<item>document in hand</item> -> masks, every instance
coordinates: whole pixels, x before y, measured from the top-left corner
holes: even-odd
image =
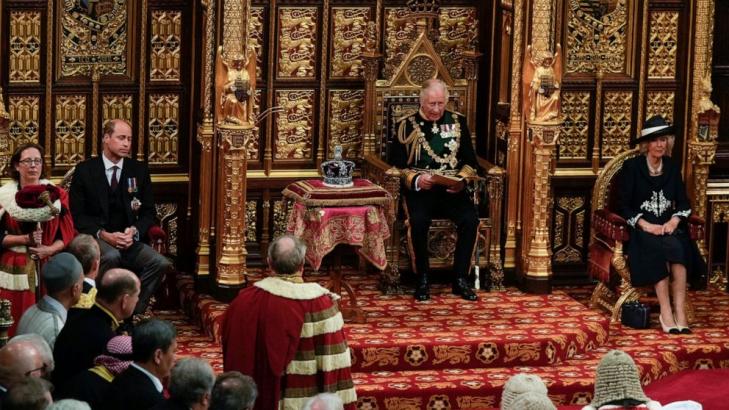
[[[458,177],[442,175],[440,174],[432,174],[431,179],[434,184],[441,185],[448,187],[452,187],[462,181],[462,179]]]

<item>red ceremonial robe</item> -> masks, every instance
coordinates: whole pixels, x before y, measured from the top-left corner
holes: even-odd
[[[225,371],[236,370],[252,377],[256,382],[259,394],[255,404],[255,410],[288,409],[299,409],[306,399],[320,392],[330,392],[338,394],[343,400],[346,409],[355,409],[356,397],[351,376],[351,361],[343,330],[343,320],[330,292],[316,283],[296,284],[273,277],[269,277],[240,292],[228,309],[223,320],[222,339]]]

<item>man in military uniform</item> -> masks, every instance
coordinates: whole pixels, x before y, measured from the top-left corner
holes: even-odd
[[[446,110],[448,95],[447,86],[441,80],[433,79],[425,82],[420,95],[420,108],[418,112],[398,120],[398,132],[391,145],[389,155],[390,164],[402,170],[402,183],[416,263],[415,269],[418,279],[414,298],[421,302],[430,298],[428,277],[429,265],[429,253],[427,247],[428,230],[434,217],[447,217],[456,224],[458,236],[454,258],[454,276],[452,291],[466,300],[473,301],[478,299],[466,279],[475,245],[478,223],[477,213],[465,187],[465,178],[476,174],[477,161],[465,119],[461,114]],[[434,175],[448,177],[439,178]]]

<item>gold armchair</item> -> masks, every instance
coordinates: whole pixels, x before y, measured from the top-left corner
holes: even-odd
[[[363,54],[365,70],[365,109],[364,132],[362,155],[364,176],[388,190],[394,199],[389,213],[392,234],[387,247],[388,267],[382,277],[381,286],[385,292],[398,291],[400,281],[400,270],[414,269],[414,257],[408,236],[408,222],[402,209],[400,190],[400,171],[387,163],[388,150],[394,135],[397,120],[416,111],[419,106],[419,94],[422,82],[431,78],[439,78],[445,82],[450,92],[449,109],[465,113],[475,146],[475,94],[477,78],[477,54],[465,53],[466,78],[455,79],[449,73],[427,34],[425,20],[417,23],[418,33],[410,49],[397,64],[383,71],[391,74],[385,79],[378,79],[381,55],[371,49]],[[479,222],[477,244],[472,263],[479,267],[481,288],[503,289],[503,273],[501,260],[500,237],[501,206],[506,171],[479,157],[479,175],[468,181],[478,210]],[[456,236],[455,226],[449,219],[433,219],[428,237],[428,245],[430,252],[430,266],[435,269],[452,267]]]

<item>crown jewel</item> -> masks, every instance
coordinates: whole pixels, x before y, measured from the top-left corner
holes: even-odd
[[[333,160],[326,161],[321,164],[321,168],[325,186],[334,187],[351,187],[353,184],[352,177],[355,165],[353,161],[342,159],[342,148],[340,145],[336,145],[335,147]]]

